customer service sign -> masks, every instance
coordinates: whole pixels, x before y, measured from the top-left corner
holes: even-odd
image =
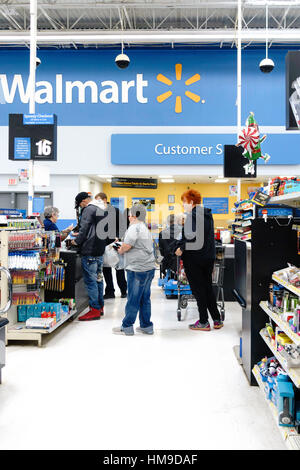
[[[236,126],[236,52],[232,50],[228,51],[178,50],[153,50],[128,51],[131,60],[129,68],[122,70],[118,69],[114,62],[117,50],[49,51],[38,51],[42,62],[36,73],[36,92],[35,97],[37,114],[57,114],[60,126]],[[256,119],[263,125],[284,125],[285,109],[284,52],[276,51],[276,67],[272,74],[272,87],[268,77],[262,77],[257,65],[261,57],[257,51],[243,52],[243,88],[246,92],[243,97],[244,120],[250,110],[254,110]],[[24,50],[10,51],[0,50],[1,67],[0,76],[0,125],[7,125],[7,117],[9,113],[27,113],[29,98],[28,76],[29,62],[29,51]]]
[[[233,145],[237,142],[236,134],[204,134],[112,134],[111,139],[111,163],[117,165],[212,165],[216,164],[221,165],[224,159],[223,150],[225,144]],[[293,134],[274,134],[267,139],[264,143],[264,151],[272,156],[272,164],[295,164],[299,163],[298,153],[293,150],[299,146],[299,141],[300,135],[291,133]],[[285,149],[285,159],[282,158],[281,148]],[[259,161],[259,165],[265,163]]]

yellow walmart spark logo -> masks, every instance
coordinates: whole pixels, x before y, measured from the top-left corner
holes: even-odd
[[[184,93],[187,97],[196,103],[202,102],[204,104],[206,100],[201,100],[200,96],[188,90]],[[157,100],[160,104],[172,96],[173,92],[170,90],[158,96],[157,95]],[[162,74],[157,74],[157,80],[169,86],[170,86],[174,83],[171,80]],[[175,113],[182,113],[182,100],[181,96],[176,96],[175,107]],[[185,85],[188,86],[199,81],[201,78],[199,74],[195,74],[185,81]],[[179,81],[182,79],[182,64],[176,64],[175,67],[176,80]]]

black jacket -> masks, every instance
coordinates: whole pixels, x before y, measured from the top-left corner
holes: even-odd
[[[83,209],[80,224],[80,228],[79,233],[75,240],[76,243],[79,247],[79,251],[82,256],[102,256],[104,253],[107,240],[107,234],[103,228],[103,223],[108,213],[98,206],[96,202],[93,202]]]
[[[177,267],[177,258],[174,252],[176,249],[177,239],[180,235],[182,231],[181,225],[173,224],[168,228],[159,233],[159,246],[160,252],[163,257],[162,264],[162,270],[170,269],[176,273]]]
[[[107,240],[107,244],[110,244],[114,242],[116,238],[121,239],[124,235],[127,229],[126,220],[126,216],[120,212],[120,210],[108,203],[107,206],[107,224],[106,228],[108,237]]]
[[[214,222],[212,216],[211,209],[205,208],[200,208],[199,212],[197,212],[196,207],[187,216],[182,233],[182,239],[177,243],[177,247],[180,247],[183,252],[183,260],[187,259],[187,258],[199,261],[204,260],[211,260],[215,259],[216,252],[215,247]],[[188,249],[187,244],[195,243],[197,235],[193,238],[188,237],[189,228],[192,227],[192,232],[197,234],[199,236],[203,235],[204,239],[202,248],[193,249],[192,247]],[[204,222],[204,228],[203,225],[203,220]]]

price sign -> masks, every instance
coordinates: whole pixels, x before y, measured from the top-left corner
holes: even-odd
[[[269,202],[270,198],[270,196],[266,194],[261,191],[257,191],[253,197],[252,199],[253,203],[258,204],[256,205],[264,206]]]
[[[57,123],[56,115],[53,114],[49,115],[34,114],[30,115],[16,114],[9,114],[9,160],[25,160],[48,161],[56,161],[56,145]]]

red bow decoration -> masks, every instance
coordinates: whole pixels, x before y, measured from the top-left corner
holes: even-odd
[[[241,145],[244,149],[252,153],[252,152],[258,144],[259,142],[260,135],[258,129],[251,127],[246,127],[239,133],[238,138],[238,143],[235,145],[239,146]]]

